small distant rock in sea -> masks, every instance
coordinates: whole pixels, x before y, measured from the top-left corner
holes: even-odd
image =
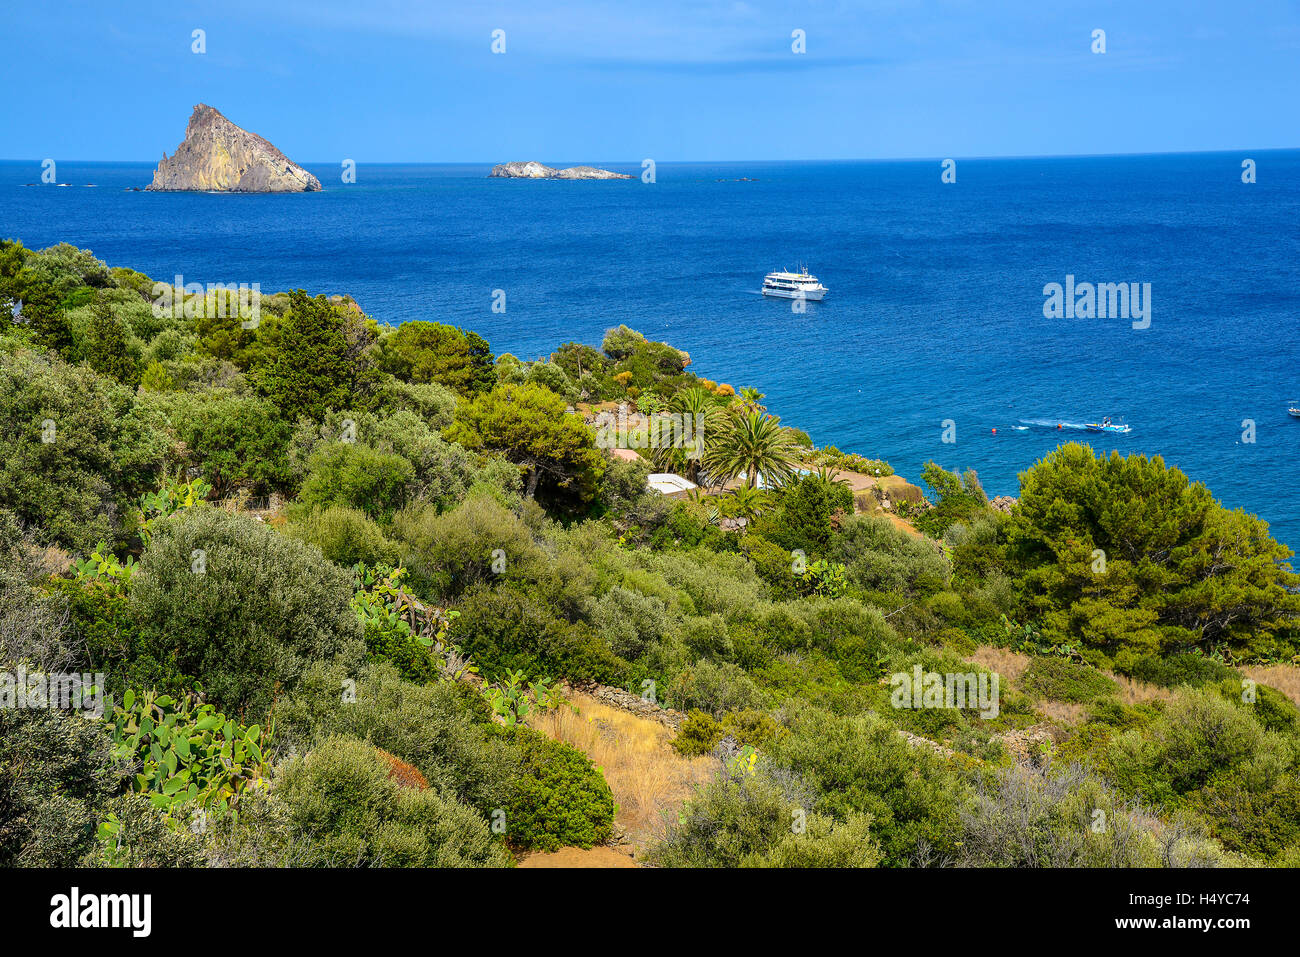
[[[266,193],[318,191],[323,188],[316,177],[292,162],[267,140],[236,125],[214,108],[201,103],[195,107],[188,124],[184,140],[169,159],[165,152],[154,174],[149,191],[188,191]]]
[[[512,162],[494,166],[489,176],[504,178],[559,179],[596,179],[600,180],[611,179],[632,179],[636,177],[589,166],[579,166],[562,169],[556,169],[534,161]]]

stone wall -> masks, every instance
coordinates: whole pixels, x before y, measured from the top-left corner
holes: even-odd
[[[675,732],[680,729],[687,717],[684,713],[659,706],[625,690],[593,683],[585,684],[574,684],[562,683],[558,686],[564,691],[576,691],[587,695],[607,705],[659,723]]]

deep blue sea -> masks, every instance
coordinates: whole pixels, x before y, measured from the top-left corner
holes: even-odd
[[[655,183],[489,180],[487,165],[361,165],[354,185],[344,185],[337,166],[307,164],[326,186],[322,193],[290,195],[154,194],[123,189],[149,183],[153,164],[58,164],[58,179],[72,187],[39,186],[39,162],[0,163],[0,234],[39,249],[63,240],[89,249],[106,262],[188,282],[257,282],[265,292],[291,288],[353,295],[365,311],[386,324],[425,318],[474,328],[498,351],[534,359],[570,339],[599,345],[604,330],[621,322],[690,352],[697,374],[766,392],[769,409],[822,443],[886,459],[915,482],[925,461],[977,471],[989,494],[1017,494],[1017,474],[1067,438],[1087,438],[1098,448],[1157,454],[1209,486],[1224,504],[1257,513],[1292,547],[1300,546],[1300,420],[1287,417],[1287,403],[1300,400],[1300,150],[1078,158],[958,160],[956,184],[940,183],[940,161],[658,164]],[[1128,319],[1044,318],[1044,285],[1078,281],[1151,283],[1151,327],[1136,331]],[[803,262],[831,291],[803,314],[758,293],[764,273]],[[1128,435],[1101,436],[1050,426],[1094,421],[1106,414],[1132,425]],[[1257,162],[1257,183],[1242,184],[1240,165],[1247,156]],[[494,289],[506,290],[506,313],[491,311]],[[956,423],[956,443],[942,443],[944,420]],[[641,167],[577,159],[640,175]],[[1254,420],[1255,442],[1243,442],[1244,420]],[[1021,419],[1049,424],[1014,432]]]

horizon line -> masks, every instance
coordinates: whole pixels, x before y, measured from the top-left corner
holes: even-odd
[[[1300,145],[1281,147],[1240,147],[1190,150],[1163,150],[1128,152],[963,155],[959,153],[941,156],[832,157],[778,158],[686,159],[654,159],[656,164],[699,165],[729,163],[861,163],[884,162],[930,162],[950,158],[967,161],[982,160],[1078,159],[1229,154],[1250,151],[1258,153],[1300,151]],[[401,160],[358,161],[356,165],[379,166],[429,165],[462,166],[493,166],[513,162],[542,162],[534,160]],[[121,163],[157,166],[158,161],[142,159],[94,159],[75,158],[57,160],[61,163],[107,164]],[[583,162],[639,166],[644,160],[587,160]],[[43,158],[1,158],[0,163],[42,163]],[[296,165],[332,165],[341,161],[333,159],[296,161]]]

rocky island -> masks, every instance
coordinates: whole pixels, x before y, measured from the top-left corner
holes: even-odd
[[[184,140],[170,158],[164,153],[148,189],[152,191],[216,191],[257,193],[318,191],[323,188],[317,178],[291,161],[267,140],[234,124],[215,108],[199,103],[194,109],[187,126]]]
[[[579,166],[562,169],[556,169],[534,161],[521,162],[517,161],[494,166],[489,177],[548,179],[631,179],[635,177],[589,166]]]

